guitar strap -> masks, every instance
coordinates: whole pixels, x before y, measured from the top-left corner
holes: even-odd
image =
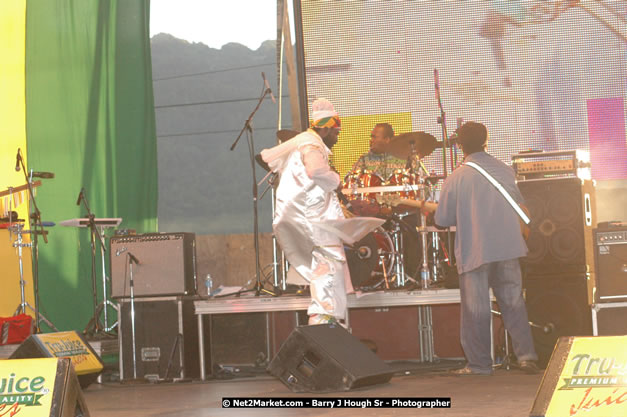
[[[506,200],[512,207],[525,224],[529,224],[531,220],[515,201],[503,186],[493,177],[479,165],[473,162],[465,162],[463,165],[469,166],[473,168],[483,175],[490,183],[496,187],[499,192],[503,195]]]

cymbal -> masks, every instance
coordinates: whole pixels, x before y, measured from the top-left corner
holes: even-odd
[[[388,152],[399,158],[404,159],[408,158],[414,152],[420,156],[421,158],[430,155],[437,146],[437,139],[432,135],[425,132],[408,132],[395,136],[390,143]]]
[[[262,158],[260,154],[256,154],[255,156],[255,160],[264,170],[269,172],[271,170],[269,166]]]
[[[281,130],[277,131],[277,137],[281,143],[282,143],[294,137],[300,133],[302,133],[294,130],[282,129],[284,130]]]

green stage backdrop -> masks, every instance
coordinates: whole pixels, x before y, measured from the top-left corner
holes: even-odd
[[[56,174],[55,179],[45,180],[38,190],[36,200],[45,221],[59,222],[66,219],[85,217],[86,209],[76,204],[79,191],[84,187],[90,208],[97,217],[123,217],[122,228],[136,229],[138,233],[157,231],[157,167],[149,34],[149,0],[27,0],[26,27],[26,116],[29,168],[39,171],[50,171]],[[50,229],[49,244],[40,244],[39,277],[42,312],[60,329],[82,330],[92,316],[91,248],[88,229],[57,226]],[[96,259],[98,275],[98,299],[102,299],[100,248]]]

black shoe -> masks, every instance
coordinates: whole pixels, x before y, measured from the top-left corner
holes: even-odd
[[[519,362],[519,366],[520,370],[521,370],[528,374],[536,374],[540,373],[540,370],[536,364],[535,361],[525,360]]]
[[[477,371],[472,369],[467,366],[466,367],[459,369],[450,371],[450,374],[456,376],[491,376],[493,375],[493,371]]]

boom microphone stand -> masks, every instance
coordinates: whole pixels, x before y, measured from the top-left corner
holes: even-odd
[[[94,220],[95,216],[90,210],[86,195],[84,188],[81,188],[76,205],[80,206],[82,202],[87,212],[87,218],[89,222],[90,235],[91,253],[92,262],[91,267],[92,290],[93,298],[93,309],[94,313],[92,318],[82,333],[92,333],[92,325],[93,327],[93,334],[101,333],[104,329],[101,327],[98,316],[97,284],[96,271],[96,244],[95,239],[97,237],[103,251],[106,251],[104,240],[97,227]]]
[[[229,149],[233,151],[240,139],[243,133],[246,132],[248,141],[249,153],[252,171],[252,184],[253,210],[254,232],[255,268],[256,282],[254,288],[255,296],[259,296],[263,292],[272,295],[276,295],[263,287],[261,280],[260,254],[259,245],[258,209],[258,186],[255,168],[255,157],[252,121],[253,117],[260,107],[261,104],[268,94],[272,93],[263,75],[264,85],[262,93],[255,107],[244,123],[244,125],[236,139]]]
[[[32,182],[33,172],[29,177],[21,153],[21,149],[18,147],[16,159],[16,171],[22,170],[24,174],[29,193],[30,199],[33,209],[29,217],[30,231],[32,238],[30,243],[32,258],[32,268],[35,303],[34,314],[35,312],[35,333],[40,333],[40,321],[44,321],[52,330],[58,331],[54,324],[45,317],[39,310],[39,295],[38,262],[38,235],[43,235],[44,243],[48,244],[47,233],[41,220],[41,213],[36,203]],[[20,267],[20,283],[22,287],[22,297],[24,293],[23,287],[24,283],[22,274],[21,255],[21,247],[27,245],[22,243],[20,238]],[[16,313],[21,309],[25,313],[25,307],[31,307],[22,299],[22,303]],[[55,174],[49,173],[38,173],[44,178],[53,178]]]

